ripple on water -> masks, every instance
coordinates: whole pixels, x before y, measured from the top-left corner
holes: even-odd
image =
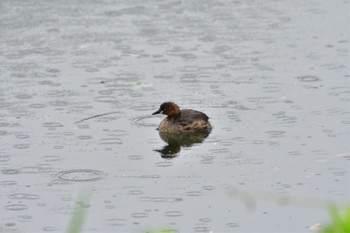
[[[80,124],[76,126],[80,129],[89,129],[90,127],[90,125],[88,124]]]
[[[0,181],[0,185],[3,186],[17,185],[17,182],[12,180],[6,180],[1,182]]]
[[[346,153],[341,153],[336,155],[336,157],[343,158],[350,160],[350,152],[344,152]]]
[[[288,152],[290,155],[297,156],[302,155],[302,152],[298,151],[290,151]]]
[[[10,160],[9,156],[5,155],[4,156],[0,155],[0,163],[6,162],[10,161]]]
[[[18,78],[25,78],[26,77],[25,74],[17,73],[11,73],[11,77]]]
[[[31,137],[28,135],[22,134],[18,134],[17,133],[16,138],[21,139],[25,139]]]
[[[64,180],[57,178],[58,179],[54,179],[49,182],[48,186],[61,185],[69,184],[69,181],[65,180]]]
[[[62,159],[60,156],[55,156],[47,155],[49,156],[44,156],[42,157],[45,162],[51,162],[63,160]]]
[[[148,217],[148,213],[144,213],[140,212],[141,213],[132,213],[131,216],[133,218],[144,218]]]
[[[200,218],[199,221],[202,222],[207,223],[208,222],[212,222],[211,218]]]
[[[329,93],[330,96],[348,95],[350,94],[350,87],[346,86],[345,87],[343,86],[339,87],[337,87],[331,88],[331,91]]]
[[[101,171],[90,169],[74,169],[70,170],[62,171],[56,174],[56,176],[60,179],[67,181],[80,182],[92,181],[96,181],[104,178],[107,174]]]
[[[131,123],[136,126],[141,127],[157,127],[159,122],[159,119],[156,118],[159,118],[151,115],[147,116],[149,115],[145,116],[140,116],[133,118],[130,119]],[[153,120],[154,122],[151,121]]]
[[[201,196],[204,194],[200,191],[190,191],[185,193],[187,194],[185,195],[193,197],[197,196]]]
[[[47,105],[46,104],[38,103],[33,103],[35,104],[31,104],[27,107],[32,108],[37,108],[38,109],[47,107]]]
[[[127,224],[127,220],[125,219],[118,218],[116,219],[110,219],[106,220],[109,222],[109,225],[114,226],[122,226]]]
[[[104,208],[109,209],[115,209],[115,205],[111,204],[109,204],[104,206],[106,207]]]
[[[197,232],[212,232],[212,231],[211,227],[200,226],[196,226],[195,228],[194,226],[194,231]]]
[[[68,106],[69,104],[69,103],[65,101],[61,101],[57,100],[55,101],[53,101],[49,102],[50,105],[55,107],[59,107]]]
[[[115,90],[113,89],[102,89],[104,90],[99,90],[97,93],[104,96],[109,96],[114,95]]]
[[[27,205],[21,204],[8,204],[10,205],[6,205],[5,208],[7,210],[15,211],[19,211],[28,209]]]
[[[43,230],[44,231],[46,232],[57,231],[58,229],[54,227],[46,226],[48,227],[44,227]]]
[[[45,122],[47,123],[43,123],[43,127],[51,129],[54,129],[59,127],[63,127],[63,125],[57,122]]]
[[[207,156],[203,156],[201,162],[201,164],[213,164],[214,162],[215,157],[214,156],[206,155]]]
[[[1,129],[0,133],[0,137],[1,136],[8,134],[8,132],[6,131],[2,131]]]
[[[320,77],[309,75],[305,75],[301,76],[298,76],[295,78],[303,82],[317,82],[322,80],[319,78]]]
[[[20,169],[21,173],[34,174],[40,173],[40,169],[42,169],[38,166],[26,166],[28,167],[23,167]]]
[[[236,223],[230,222],[232,223],[227,223],[226,226],[230,228],[235,228],[239,226],[238,223]]]
[[[160,161],[162,162],[157,162],[154,164],[158,167],[168,167],[173,166],[173,163],[170,161]]]
[[[32,219],[33,217],[30,215],[21,215],[17,216],[17,218],[23,221],[27,221]]]
[[[293,125],[297,122],[297,118],[295,117],[286,115],[286,113],[282,111],[278,111],[280,112],[273,113],[272,116],[273,117],[277,120],[278,120],[275,124],[281,125],[279,124],[286,125]]]
[[[19,149],[25,149],[30,147],[30,145],[28,144],[16,144],[15,143],[14,148]]]
[[[121,144],[123,143],[121,138],[103,138],[105,139],[101,139],[100,142],[101,145],[110,145]]]
[[[179,217],[183,215],[184,214],[180,211],[166,211],[164,214],[164,216],[169,217]]]
[[[31,200],[35,200],[40,198],[39,195],[32,194],[22,193],[14,193],[12,194],[11,194],[7,197],[10,199],[20,199]]]
[[[94,67],[89,67],[85,68],[85,71],[90,73],[94,73],[99,71],[99,69]]]
[[[140,155],[129,155],[128,158],[130,160],[140,160],[144,158]]]
[[[10,223],[5,223],[5,226],[8,227],[12,227],[16,226],[16,223],[8,222]]]
[[[15,98],[19,99],[23,99],[23,100],[27,99],[31,99],[32,97],[32,95],[26,93],[22,93],[15,96],[17,97]]]
[[[273,131],[266,131],[267,134],[271,137],[275,138],[284,137],[286,132],[285,131],[281,131],[275,130]]]
[[[145,202],[164,202],[171,203],[182,202],[183,200],[182,198],[172,197],[140,197],[139,200]]]
[[[17,169],[5,169],[1,171],[3,175],[4,174],[9,175],[15,174],[18,174],[19,172],[19,170]]]
[[[207,185],[209,186],[202,186],[202,189],[206,191],[211,191],[215,190],[215,186],[211,186]]]
[[[109,103],[113,103],[117,102],[117,100],[115,96],[108,96],[104,95],[102,96],[98,96],[94,98],[95,103],[96,102]]]
[[[54,68],[50,68],[46,69],[47,72],[53,74],[55,74],[60,73],[60,69]]]
[[[172,75],[155,75],[153,76],[155,79],[170,80],[174,78],[174,76]]]
[[[143,194],[143,191],[139,190],[131,190],[130,192],[129,190],[129,195],[139,195]]]
[[[77,139],[85,140],[92,139],[92,136],[90,135],[81,135],[77,137],[79,138]]]
[[[125,176],[125,175],[122,177],[129,178],[134,178],[149,179],[157,179],[161,177],[158,175],[154,175],[150,174],[152,175],[146,175],[132,176]]]

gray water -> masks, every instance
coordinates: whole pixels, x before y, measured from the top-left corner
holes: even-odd
[[[310,232],[329,221],[327,203],[333,202],[341,206],[350,202],[349,130],[350,118],[349,27],[349,1],[308,0],[298,1],[130,1],[97,0],[81,1],[36,1],[2,0],[0,6],[0,232],[66,232],[76,208],[80,205],[87,210],[83,232],[145,232],[149,230],[170,229],[179,232]],[[172,156],[165,156],[164,149],[167,145],[155,129],[164,116],[151,116],[161,103],[169,100],[176,102],[180,107],[197,109],[208,114],[214,128],[211,134],[201,142],[177,147]],[[78,199],[82,193],[91,196],[88,204]]]

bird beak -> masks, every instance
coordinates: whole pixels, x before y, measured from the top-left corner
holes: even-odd
[[[151,114],[153,115],[162,113],[162,110],[160,109],[155,112]]]

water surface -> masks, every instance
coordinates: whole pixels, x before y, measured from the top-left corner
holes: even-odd
[[[5,0],[0,3],[0,143],[1,229],[10,232],[63,232],[67,229],[80,193],[87,192],[91,195],[90,203],[83,203],[88,210],[83,232],[143,232],[153,229],[169,228],[179,232],[311,232],[310,227],[328,220],[327,203],[331,201],[341,204],[350,202],[349,148],[350,96],[348,1],[189,1],[96,1],[16,1]],[[151,116],[162,102],[173,100],[184,108],[194,108],[208,114],[214,129],[209,136],[196,143],[168,148],[156,129],[163,116]]]

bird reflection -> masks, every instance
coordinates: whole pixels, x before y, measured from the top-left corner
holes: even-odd
[[[177,133],[159,132],[160,137],[163,141],[167,143],[163,148],[154,150],[160,153],[162,158],[169,159],[171,159],[177,157],[179,152],[181,151],[181,147],[190,147],[194,144],[197,143],[201,143],[203,142],[205,138],[207,138],[210,133],[210,131],[199,131],[201,132],[181,133]]]

